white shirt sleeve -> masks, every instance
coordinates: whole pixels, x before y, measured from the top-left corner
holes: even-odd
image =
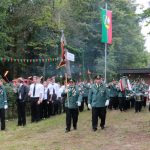
[[[33,85],[32,83],[29,87],[29,93],[30,97],[33,97]]]
[[[39,96],[42,101],[44,97],[44,87],[41,83],[39,89],[40,95]]]

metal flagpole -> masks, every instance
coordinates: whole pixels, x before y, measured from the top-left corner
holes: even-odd
[[[105,78],[104,79],[106,84],[107,80],[107,43],[105,43]],[[107,12],[107,3],[106,1],[105,8]]]
[[[105,43],[105,79],[104,77],[105,80],[105,84],[107,81],[107,43]]]

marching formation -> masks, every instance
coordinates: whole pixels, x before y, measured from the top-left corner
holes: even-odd
[[[26,103],[30,101],[31,117],[31,123],[36,122],[49,117],[66,112],[66,127],[65,131],[66,133],[71,131],[72,122],[73,124],[73,129],[77,131],[77,125],[79,112],[82,112],[85,108],[92,111],[92,128],[94,132],[97,131],[98,125],[98,117],[100,120],[100,128],[103,130],[105,127],[106,113],[108,108],[110,110],[115,109],[113,110],[119,109],[122,113],[122,111],[126,111],[130,108],[135,108],[135,113],[142,111],[142,107],[146,107],[146,103],[148,102],[149,98],[149,85],[144,82],[143,80],[139,79],[131,82],[125,76],[118,81],[115,80],[105,85],[104,80],[101,75],[97,75],[99,76],[95,76],[94,80],[86,81],[80,81],[76,82],[72,79],[66,79],[61,83],[55,81],[55,77],[50,78],[45,81],[41,81],[41,77],[33,76],[31,80],[27,82],[24,78],[18,78],[15,82],[13,90],[17,97],[16,101],[17,107],[18,121],[17,126],[26,126]],[[3,85],[1,77],[0,82],[0,110],[1,126],[1,130],[5,130],[5,110],[8,106],[6,92]],[[150,112],[150,105],[149,110]]]

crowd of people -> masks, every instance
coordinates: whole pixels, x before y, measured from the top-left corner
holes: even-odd
[[[98,117],[101,121],[100,125],[101,129],[105,129],[105,125],[106,113],[107,109],[112,110],[120,109],[121,112],[134,107],[136,113],[141,111],[142,107],[146,107],[146,103],[149,99],[149,85],[144,82],[144,81],[139,79],[131,83],[130,88],[127,83],[123,85],[118,81],[114,80],[106,85],[101,75],[97,75],[99,76],[95,76],[94,80],[86,81],[87,80],[75,82],[73,79],[66,79],[61,83],[55,81],[55,77],[49,78],[45,81],[41,81],[41,77],[33,76],[31,81],[26,83],[26,80],[22,78],[18,78],[15,82],[13,90],[17,97],[16,101],[17,107],[18,121],[17,126],[26,126],[26,104],[29,98],[31,113],[31,122],[37,122],[43,119],[49,118],[52,116],[66,112],[66,128],[65,132],[71,132],[71,123],[73,120],[73,127],[75,131],[77,128],[78,116],[79,112],[83,112],[85,106],[87,110],[92,110],[92,127],[93,131],[96,131],[98,126]],[[0,80],[0,110],[1,126],[1,130],[5,130],[5,111],[8,107],[7,100],[7,95],[2,83],[2,77]],[[149,110],[150,112],[150,105]]]

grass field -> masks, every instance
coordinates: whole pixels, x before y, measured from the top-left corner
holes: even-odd
[[[134,113],[134,109],[127,112],[120,112],[119,110],[107,111],[107,115],[106,126],[105,130],[100,130],[100,129],[96,132],[92,132],[91,127],[91,111],[85,111],[80,113],[79,117],[78,126],[78,130],[74,131],[73,129],[70,133],[65,133],[65,114],[53,117],[49,119],[44,120],[38,123],[34,123],[32,124],[28,122],[26,127],[16,127],[17,120],[7,121],[6,123],[7,127],[7,131],[0,131],[0,150],[150,150],[150,114],[147,109],[143,109],[142,113]]]

